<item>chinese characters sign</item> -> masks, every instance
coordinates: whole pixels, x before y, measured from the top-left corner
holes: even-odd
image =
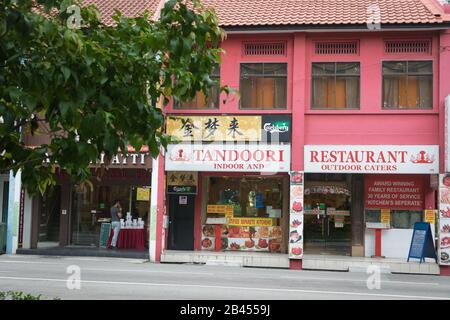
[[[209,116],[177,117],[173,119],[169,118],[167,122],[167,133],[182,141],[259,141],[261,138],[260,130],[261,126],[261,117],[255,116],[218,116],[213,115]]]
[[[170,117],[167,121],[166,132],[181,141],[265,141],[274,143],[279,142],[291,142],[291,117],[287,115],[240,116],[224,116],[212,115],[210,116]]]
[[[185,172],[167,172],[167,178],[168,194],[197,194],[197,186],[198,176],[197,172]]]

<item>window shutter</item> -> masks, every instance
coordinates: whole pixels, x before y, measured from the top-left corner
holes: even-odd
[[[431,54],[431,40],[427,39],[423,40],[386,40],[384,43],[385,53],[390,54],[418,53]]]
[[[359,54],[359,41],[319,41],[315,43],[315,55],[353,55]]]
[[[259,42],[261,43],[244,43],[244,55],[247,56],[286,56],[286,42],[277,42],[265,43]]]

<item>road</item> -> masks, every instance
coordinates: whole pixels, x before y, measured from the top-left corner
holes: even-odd
[[[43,299],[105,299],[136,300],[149,299],[156,300],[177,299],[214,300],[220,299],[231,300],[275,300],[336,299],[420,299],[450,299],[450,277],[415,275],[381,274],[380,289],[368,289],[367,284],[368,275],[364,273],[305,271],[277,269],[248,268],[183,264],[154,264],[143,260],[108,258],[67,257],[16,255],[0,255],[0,291],[16,290],[36,295],[41,294]],[[80,282],[74,281],[79,269]]]

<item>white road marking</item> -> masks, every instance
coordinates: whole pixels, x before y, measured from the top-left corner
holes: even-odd
[[[176,271],[170,271],[150,270],[144,270],[124,269],[113,269],[107,268],[109,269],[99,268],[91,268],[81,267],[82,272],[83,271],[87,270],[92,271],[104,271],[121,272],[125,272],[140,273],[138,272],[147,273],[158,273],[179,274],[184,274],[203,275],[215,275],[215,273],[207,272],[196,272]]]
[[[196,272],[174,271],[146,270],[124,269],[96,268],[82,267],[82,270],[97,271],[125,272],[141,273],[159,273],[182,274],[205,275],[215,275],[215,273],[207,272]],[[303,280],[328,281],[332,281],[359,282],[366,282],[366,279],[325,278],[294,276],[279,276],[279,278],[285,279],[298,280]],[[64,260],[57,262],[28,261],[22,260],[0,260],[0,263],[4,262],[5,263],[33,264],[54,265],[64,265],[68,262]],[[420,285],[427,285],[439,286],[441,283],[425,282],[416,282],[406,281],[390,280],[382,279],[382,283],[393,284]],[[267,279],[266,275],[257,276],[253,275],[247,275],[251,278],[262,278]],[[238,274],[234,273],[226,274],[222,273],[221,276],[237,276]],[[81,259],[86,261],[88,259]]]
[[[88,280],[81,280],[81,283],[86,283],[112,285],[145,286],[173,287],[182,288],[193,288],[214,289],[258,291],[281,292],[306,293],[327,294],[356,296],[381,297],[388,298],[411,299],[421,299],[444,300],[450,300],[450,297],[421,296],[411,295],[380,294],[376,293],[355,292],[333,291],[308,290],[296,289],[267,288],[251,287],[218,286],[208,285],[179,284],[157,283],[133,282],[106,281]],[[61,282],[68,282],[64,279],[44,278],[9,277],[0,276],[0,279],[11,280],[38,281]]]
[[[290,277],[283,276],[278,277],[283,279],[300,280],[307,280],[328,281],[334,281],[355,282],[367,282],[367,279],[347,279],[339,278],[341,279],[335,278],[328,278],[306,277],[296,277],[288,276]],[[381,278],[381,282],[382,284],[386,283],[399,284],[422,285],[427,285],[425,286],[432,285],[439,286],[440,284],[441,283],[425,282],[418,282],[391,280]]]

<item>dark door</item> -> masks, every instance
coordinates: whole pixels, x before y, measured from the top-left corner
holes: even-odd
[[[59,242],[60,221],[61,207],[61,186],[55,186],[54,188],[46,192],[42,198],[40,211],[39,228],[39,235],[38,242]]]
[[[169,224],[168,245],[168,249],[173,250],[194,250],[194,226],[195,204],[195,195],[169,195]]]

